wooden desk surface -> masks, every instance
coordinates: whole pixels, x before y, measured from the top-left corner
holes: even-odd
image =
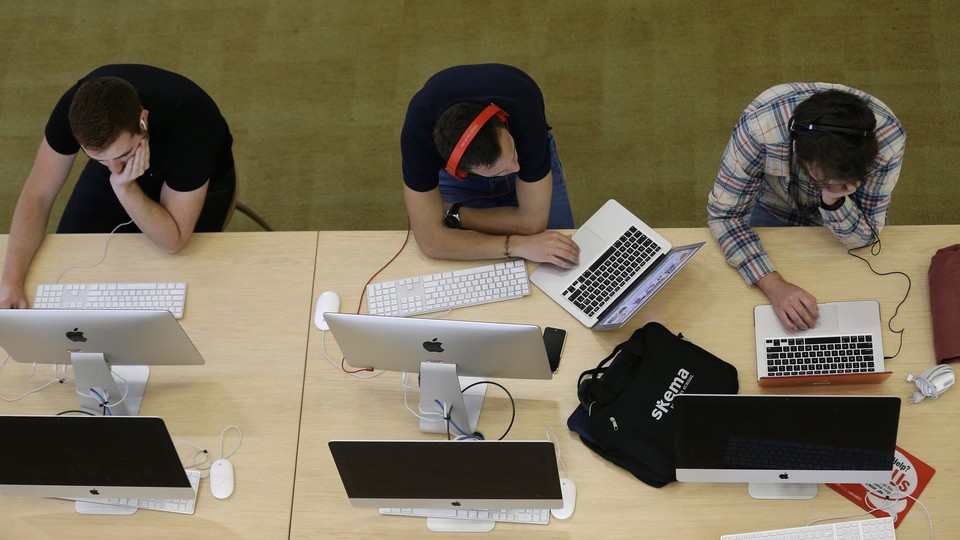
[[[206,360],[204,366],[160,366],[152,369],[140,414],[163,416],[175,441],[186,439],[205,446],[214,458],[219,457],[219,436],[225,425],[236,424],[244,431],[241,449],[231,458],[236,470],[236,489],[232,497],[222,501],[212,498],[207,479],[202,480],[194,516],[141,510],[132,516],[93,516],[76,514],[70,501],[0,497],[0,511],[4,517],[0,538],[80,537],[151,538],[288,538],[294,481],[307,333],[310,317],[317,232],[262,233],[198,234],[179,255],[164,255],[140,235],[118,235],[111,239],[105,261],[94,269],[69,271],[60,282],[187,281],[187,303],[182,325]],[[40,282],[54,282],[66,266],[93,264],[101,257],[106,235],[48,235],[27,279],[28,295]],[[55,385],[14,403],[0,403],[2,414],[52,414],[79,406],[73,384]],[[9,360],[0,372],[0,394],[13,397],[50,379],[51,367],[43,366],[29,379],[30,366]],[[228,433],[224,445],[226,453],[236,445],[236,432]],[[194,453],[190,446],[181,443],[177,446],[185,460]],[[7,236],[0,237],[0,254],[5,253]]]
[[[561,455],[578,489],[576,512],[568,521],[552,520],[549,526],[497,524],[492,534],[499,536],[531,535],[538,538],[659,537],[717,538],[722,534],[802,525],[815,518],[858,513],[858,507],[824,485],[811,501],[758,501],[750,498],[744,484],[673,483],[661,489],[651,488],[588,450],[564,424],[577,404],[575,383],[581,371],[593,367],[636,328],[655,320],[738,367],[742,393],[886,394],[907,398],[915,388],[903,379],[934,364],[926,273],[934,251],[958,241],[960,226],[892,226],[884,229],[881,254],[870,258],[878,272],[900,270],[912,276],[912,289],[892,327],[905,329],[902,352],[887,365],[895,374],[882,385],[773,390],[757,388],[752,307],[767,301],[759,290],[746,286],[734,269],[728,267],[707,229],[666,229],[659,231],[675,245],[705,240],[707,244],[694,260],[620,331],[590,332],[534,287],[528,298],[457,310],[443,318],[531,323],[567,329],[568,338],[560,369],[553,381],[502,380],[517,399],[517,418],[509,439],[541,439],[547,427],[559,437]],[[442,436],[419,433],[416,420],[404,407],[399,374],[387,372],[369,381],[350,377],[323,358],[320,331],[311,327],[291,534],[292,538],[400,536],[432,538],[421,518],[379,517],[375,510],[351,508],[325,443],[332,439],[428,439]],[[821,301],[878,299],[884,324],[891,317],[907,286],[903,276],[875,277],[863,262],[849,256],[827,231],[816,227],[760,230],[765,247],[785,277],[808,290]],[[920,499],[931,511],[937,532],[948,535],[960,528],[960,484],[950,477],[960,471],[956,429],[960,415],[960,391],[952,390],[936,401],[902,405],[899,445],[938,470]],[[333,289],[342,297],[341,311],[357,311],[364,282],[392,257],[404,240],[403,232],[339,232],[320,235],[314,296]],[[375,280],[379,281],[473,265],[468,262],[435,261],[423,257],[412,238],[407,248]],[[496,437],[509,422],[509,401],[495,388],[489,388],[478,428],[489,437]],[[915,506],[897,531],[899,539],[927,538],[928,523],[921,507]],[[885,328],[884,345],[887,356],[897,351],[899,337]],[[328,332],[323,343],[330,358],[340,361],[336,342]]]

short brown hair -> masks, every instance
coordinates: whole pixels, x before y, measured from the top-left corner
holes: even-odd
[[[130,83],[120,78],[108,76],[87,80],[78,88],[69,109],[69,122],[72,133],[82,147],[97,150],[102,150],[108,147],[123,133],[135,134],[141,130],[139,124],[142,107],[138,93]]]

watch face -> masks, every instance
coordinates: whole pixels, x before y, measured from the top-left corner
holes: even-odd
[[[459,203],[454,203],[445,215],[443,219],[443,223],[445,227],[449,228],[456,229],[460,228],[460,224],[459,211],[462,205]]]
[[[443,223],[445,227],[455,229],[459,228],[460,224],[460,220],[458,215],[454,214],[448,214],[444,216]]]

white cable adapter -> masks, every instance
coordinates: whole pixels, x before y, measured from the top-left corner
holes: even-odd
[[[955,373],[953,367],[946,364],[942,364],[926,370],[916,377],[911,374],[906,377],[907,382],[914,382],[919,390],[914,392],[910,400],[911,403],[918,403],[926,398],[937,399],[939,395],[954,385],[955,381]]]

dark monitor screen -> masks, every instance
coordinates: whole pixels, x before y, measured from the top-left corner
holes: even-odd
[[[674,401],[677,479],[683,481],[769,483],[775,484],[864,483],[888,481],[892,468],[898,428],[900,399],[895,397],[853,396],[698,395],[681,395]]]
[[[562,508],[562,497],[553,442],[545,441],[490,441],[468,442],[444,441],[330,441],[329,446],[351,505],[359,507],[467,508]]]
[[[102,497],[145,498],[193,498],[193,491],[163,420],[155,417],[53,416],[0,416],[0,428],[4,441],[0,446],[0,495],[76,498]]]

